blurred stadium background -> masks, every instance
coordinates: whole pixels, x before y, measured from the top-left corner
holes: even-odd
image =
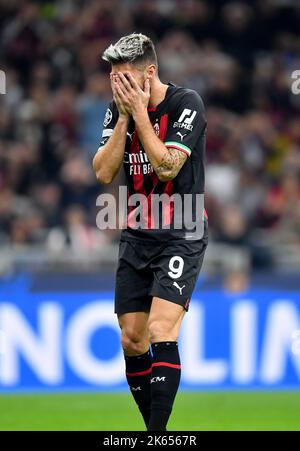
[[[205,100],[208,121],[207,144],[206,203],[210,224],[210,244],[189,314],[185,318],[180,343],[184,368],[181,387],[170,426],[172,430],[231,429],[300,429],[300,289],[300,95],[292,94],[292,72],[300,69],[300,5],[298,1],[278,0],[237,1],[171,0],[124,0],[4,1],[0,0],[0,69],[6,74],[6,93],[0,97],[0,429],[143,429],[135,405],[127,393],[117,325],[112,303],[119,231],[101,231],[96,228],[96,196],[102,192],[116,193],[123,176],[107,187],[97,185],[90,163],[98,146],[106,106],[111,97],[107,64],[100,59],[101,50],[122,35],[136,31],[150,35],[158,48],[160,79],[196,89]]]

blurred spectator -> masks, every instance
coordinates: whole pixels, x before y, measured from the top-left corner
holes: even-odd
[[[90,226],[87,222],[86,214],[83,208],[79,205],[74,204],[67,209],[64,215],[64,228],[60,227],[52,228],[47,238],[47,245],[49,250],[53,252],[62,251],[69,247],[75,254],[82,255],[83,252],[88,252],[102,249],[101,246],[107,242],[107,237],[105,233],[99,231],[94,227]]]

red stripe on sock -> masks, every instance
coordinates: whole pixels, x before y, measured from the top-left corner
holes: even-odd
[[[130,377],[138,376],[142,376],[148,374],[150,374],[152,370],[152,368],[150,368],[148,369],[140,372],[130,373],[126,372],[126,375]]]
[[[163,366],[164,366],[177,369],[181,369],[181,365],[166,363],[168,362],[157,362],[152,364],[152,367]]]

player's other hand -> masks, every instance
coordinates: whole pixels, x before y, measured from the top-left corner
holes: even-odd
[[[130,115],[131,114],[127,111],[125,106],[119,96],[116,88],[117,86],[117,81],[118,77],[114,74],[111,74],[110,76],[112,92],[113,94],[113,99],[117,106],[119,112],[119,116],[123,118],[129,119]]]
[[[141,88],[134,77],[129,71],[124,74],[118,71],[117,78],[116,91],[121,101],[125,107],[127,112],[128,112],[134,117],[141,113],[147,112],[147,108],[149,103],[150,95],[150,83],[149,79],[146,79],[144,85],[144,89]]]

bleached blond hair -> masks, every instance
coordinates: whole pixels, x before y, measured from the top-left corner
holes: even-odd
[[[150,38],[140,33],[133,33],[123,37],[118,41],[114,44],[111,44],[103,53],[102,58],[112,64],[133,63],[144,63],[149,62],[153,63],[157,65],[157,58],[153,42]]]

